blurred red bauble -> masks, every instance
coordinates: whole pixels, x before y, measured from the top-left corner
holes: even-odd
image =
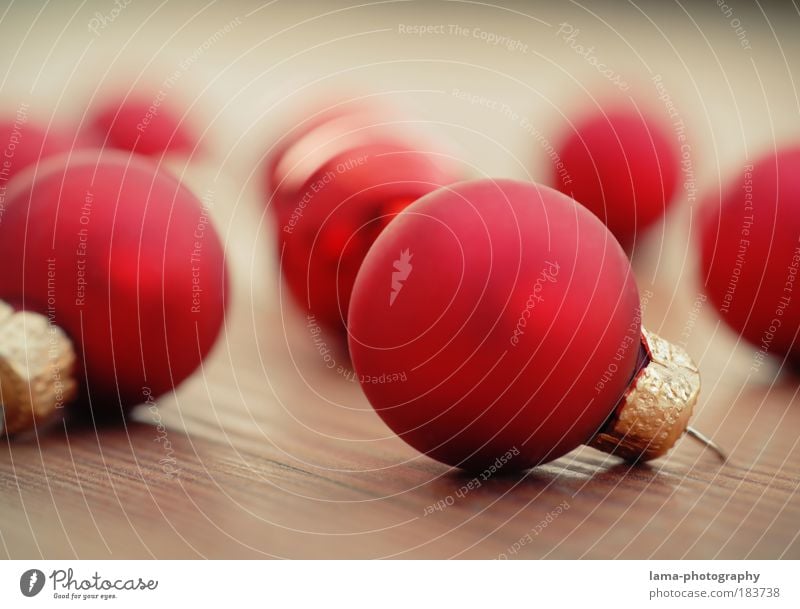
[[[90,121],[89,132],[94,138],[99,146],[130,151],[149,156],[159,156],[166,153],[174,153],[186,155],[198,153],[198,143],[189,123],[171,108],[169,102],[156,95],[152,99],[140,97],[128,97],[100,107],[93,115]]]
[[[297,189],[302,184],[304,173],[340,152],[364,143],[374,144],[376,139],[398,141],[398,128],[391,122],[399,119],[395,110],[373,98],[367,98],[344,101],[309,113],[304,120],[295,125],[277,141],[270,153],[265,166],[265,185],[268,195],[281,190]]]
[[[663,216],[675,198],[680,172],[679,158],[674,138],[659,125],[632,110],[614,109],[592,115],[580,121],[556,149],[558,162],[553,167],[553,184],[557,189],[579,201],[603,221],[624,247],[630,248],[639,235]]]
[[[269,202],[278,223],[279,251],[283,277],[294,298],[323,327],[343,334],[352,286],[361,261],[375,238],[396,213],[421,196],[456,179],[456,172],[443,157],[428,151],[423,143],[406,135],[391,112],[366,102],[358,102],[321,112],[291,133],[286,141],[280,142],[267,162],[267,182],[272,190]]]
[[[571,199],[547,187],[504,180],[481,180],[461,183],[432,193],[405,209],[378,237],[358,273],[349,312],[349,344],[354,367],[368,398],[384,421],[412,447],[446,464],[475,470],[501,464],[505,470],[522,470],[555,459],[589,440],[603,450],[618,449],[628,458],[651,458],[663,453],[655,450],[656,439],[632,441],[638,430],[629,429],[630,450],[595,434],[611,425],[619,404],[634,385],[643,392],[651,380],[637,381],[651,366],[647,342],[642,339],[638,292],[627,257],[615,239],[595,216]],[[680,386],[687,404],[675,406],[675,418],[688,419],[700,380]],[[673,429],[669,417],[651,426],[673,442],[684,429]],[[665,354],[660,338],[653,360],[670,359],[674,353]]]
[[[759,347],[758,363],[766,352],[800,363],[800,283],[797,278],[800,261],[800,148],[787,148],[746,166],[743,172],[724,188],[719,199],[708,204],[700,223],[702,277],[706,291],[725,322],[749,342]]]
[[[75,375],[97,416],[126,409],[170,390],[192,374],[216,341],[224,320],[227,282],[223,249],[209,217],[193,194],[171,175],[142,158],[111,152],[100,154],[94,151],[77,154],[70,160],[54,159],[42,166],[35,180],[16,184],[9,194],[0,224],[0,255],[4,261],[0,281],[0,299],[16,309],[44,315],[53,327],[62,330],[71,341],[81,369]]]
[[[29,122],[27,115],[21,114],[16,119],[10,118],[0,121],[0,187],[6,186],[9,180],[21,171],[34,165],[44,159],[69,151],[72,147],[72,139],[59,127],[48,129],[44,126]]]

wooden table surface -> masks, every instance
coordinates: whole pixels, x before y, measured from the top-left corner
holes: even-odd
[[[800,105],[795,84],[800,68],[800,15],[793,3],[736,6],[729,17],[713,3],[527,3],[511,4],[388,2],[349,8],[347,3],[134,2],[109,21],[114,2],[4,2],[0,8],[0,100],[10,114],[22,102],[40,119],[75,120],[110,87],[159,86],[178,68],[180,75],[166,93],[190,107],[186,118],[202,127],[206,154],[189,162],[165,161],[211,206],[229,256],[235,292],[225,332],[201,371],[151,408],[140,408],[125,426],[70,425],[24,441],[1,440],[0,459],[0,557],[15,558],[452,558],[800,558],[800,382],[771,363],[751,375],[755,351],[725,328],[702,297],[691,230],[703,196],[761,152],[800,135]],[[543,179],[547,158],[542,141],[520,126],[525,116],[549,139],[572,110],[608,96],[637,94],[663,117],[667,112],[652,79],[659,74],[689,131],[691,166],[700,195],[685,190],[667,221],[638,242],[633,255],[648,327],[687,346],[700,365],[704,386],[694,424],[731,451],[725,464],[687,438],[667,457],[637,468],[586,447],[526,474],[493,477],[465,495],[458,490],[473,479],[416,453],[392,435],[368,405],[356,382],[325,367],[302,314],[286,297],[275,270],[273,228],[259,196],[259,163],[276,137],[291,125],[281,118],[303,102],[322,101],[330,89],[376,92],[403,106],[454,150],[475,175]],[[530,47],[511,49],[473,36],[401,34],[397,24],[459,24],[503,35]],[[631,83],[624,94],[557,33],[563,22],[580,31],[577,41]],[[508,105],[512,114],[459,98],[454,89]],[[730,20],[738,19],[752,49],[745,49]],[[98,11],[107,17],[97,34],[87,27]]]

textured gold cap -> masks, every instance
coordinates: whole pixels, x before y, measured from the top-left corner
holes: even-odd
[[[685,350],[643,329],[642,334],[642,343],[649,353],[650,361],[638,374],[606,426],[590,441],[588,445],[631,461],[643,461],[657,458],[667,453],[686,430],[700,391],[700,375],[697,367]]]
[[[6,304],[0,301],[0,412],[0,435],[8,435],[26,431],[55,417],[59,410],[73,399],[77,392],[77,384],[74,378],[76,356],[71,342],[60,328],[50,323],[46,317],[36,313],[24,311],[16,312]]]

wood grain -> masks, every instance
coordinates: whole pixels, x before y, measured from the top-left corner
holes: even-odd
[[[188,164],[169,163],[199,194],[212,192],[214,217],[226,242],[234,280],[234,301],[224,336],[201,372],[151,409],[141,408],[125,426],[62,425],[27,441],[2,441],[0,460],[0,556],[7,558],[498,558],[800,558],[800,405],[798,380],[772,363],[755,376],[748,373],[755,352],[724,328],[701,297],[691,236],[698,206],[686,201],[634,250],[635,269],[645,301],[645,322],[661,335],[683,341],[700,364],[704,385],[695,424],[732,453],[725,465],[687,438],[667,457],[637,468],[586,447],[524,475],[497,475],[460,494],[472,479],[415,453],[384,427],[352,380],[325,367],[302,315],[287,298],[275,271],[273,229],[259,196],[257,168],[271,138],[287,126],[273,118],[300,101],[291,92],[308,83],[357,65],[351,81],[389,93],[414,108],[453,142],[478,173],[516,177],[542,176],[543,155],[532,139],[503,115],[458,102],[448,89],[456,85],[503,100],[545,124],[570,92],[607,86],[586,62],[554,37],[553,25],[565,19],[581,27],[583,39],[646,88],[653,73],[663,73],[687,122],[695,126],[692,154],[703,190],[712,191],[729,169],[736,170],[753,151],[799,133],[797,97],[790,76],[797,76],[800,41],[786,33],[799,22],[797,14],[768,14],[770,26],[758,11],[741,8],[755,50],[743,58],[725,17],[711,9],[689,13],[677,4],[670,10],[646,3],[620,10],[599,2],[592,10],[541,3],[498,7],[424,5],[371,7],[319,18],[323,5],[283,5],[254,12],[257,3],[219,3],[202,10],[189,3],[134,3],[97,38],[85,30],[93,11],[109,9],[102,1],[82,8],[13,3],[0,23],[3,100],[32,99],[41,113],[52,102],[59,116],[80,116],[89,92],[132,72],[157,83],[223,24],[238,16],[242,25],[207,50],[181,81],[180,95],[204,102],[212,154]],[[547,62],[468,40],[407,40],[391,32],[370,33],[405,21],[450,23],[456,20],[527,40],[551,60]],[[329,43],[286,64],[282,59],[308,48],[314,40]],[[735,77],[755,66],[759,76],[746,83]],[[372,66],[382,61],[399,61],[392,69]],[[295,25],[292,35],[278,33]]]

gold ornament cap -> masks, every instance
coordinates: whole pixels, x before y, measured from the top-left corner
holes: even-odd
[[[72,343],[63,331],[42,315],[27,311],[16,311],[0,300],[0,416],[0,436],[14,434],[30,430],[54,418],[62,407],[74,399],[78,385],[74,378],[76,358]]]
[[[700,391],[700,375],[697,366],[685,350],[644,329],[642,333],[642,345],[646,348],[650,361],[639,372],[632,382],[626,394],[605,426],[587,445],[631,461],[644,461],[657,458],[667,453],[686,430]]]

